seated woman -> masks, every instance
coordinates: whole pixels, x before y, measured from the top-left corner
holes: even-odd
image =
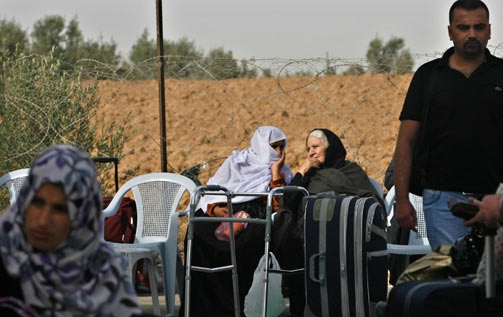
[[[141,311],[135,292],[125,273],[125,263],[122,257],[109,248],[103,240],[102,201],[94,163],[85,153],[72,146],[52,146],[41,153],[33,162],[28,177],[24,183],[16,202],[1,214],[0,221],[0,278],[2,285],[0,289],[0,316],[123,316],[140,315]]]
[[[289,182],[293,176],[289,168],[285,163],[285,150],[287,139],[284,133],[278,128],[269,126],[261,126],[253,135],[250,148],[240,151],[234,151],[232,155],[228,157],[213,177],[209,179],[208,184],[220,185],[232,192],[241,192],[264,193],[275,187],[283,186]],[[190,312],[192,316],[234,316],[232,280],[230,271],[215,273],[204,273],[193,271],[191,277]],[[243,317],[244,299],[252,283],[253,274],[260,258],[264,252],[264,237],[265,229],[263,225],[250,223],[236,238],[236,253],[238,272],[240,307]],[[229,242],[220,240],[215,237],[215,230],[219,224],[218,222],[195,223],[192,247],[192,259],[191,264],[197,266],[214,267],[230,264]],[[253,218],[265,218],[266,202],[265,197],[237,196],[232,199],[232,207],[234,212],[245,211]],[[220,217],[227,213],[226,196],[206,195],[200,201],[196,215],[207,217],[215,216]],[[179,316],[183,316],[184,304],[182,302]]]
[[[307,156],[289,185],[302,186],[308,190],[310,194],[315,194],[332,191],[338,194],[344,194],[365,197],[374,196],[384,207],[384,203],[364,171],[357,163],[346,160],[346,150],[338,136],[328,129],[314,129],[308,135],[306,139]],[[276,216],[273,228],[273,251],[277,257],[282,268],[287,269],[292,269],[304,267],[302,193],[292,193],[285,193],[280,212]],[[305,302],[304,297],[304,275],[288,275],[284,277],[287,285],[290,302],[290,312],[292,316],[303,314]]]

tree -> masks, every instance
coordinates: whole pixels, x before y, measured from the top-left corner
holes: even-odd
[[[395,62],[395,72],[398,74],[404,74],[412,72],[412,69],[414,65],[414,60],[409,50],[407,49],[403,49],[399,54]]]
[[[88,62],[86,69],[96,77],[102,77],[103,68],[102,65],[107,64],[106,71],[113,69],[119,65],[120,61],[120,55],[116,54],[117,46],[114,42],[108,43],[102,41],[101,38],[99,42],[91,41],[85,41],[76,17],[71,20],[65,28],[65,20],[62,16],[52,15],[38,21],[34,25],[34,30],[31,35],[33,40],[32,51],[37,54],[46,55],[50,53],[55,57],[63,59],[60,64],[61,70],[71,70],[84,61]]]
[[[365,73],[365,69],[359,64],[351,64],[343,74],[346,75],[361,75]]]
[[[67,27],[64,39],[66,48],[66,52],[67,60],[70,61],[70,58],[76,60],[80,59],[79,54],[83,53],[79,52],[82,48],[84,44],[84,39],[82,33],[79,28],[77,19],[73,18],[69,23]]]
[[[101,37],[98,41],[89,41],[85,42],[83,49],[85,53],[82,58],[84,58],[99,62],[106,65],[116,67],[121,63],[121,56],[117,52],[117,44],[113,41],[109,43],[104,42]]]
[[[329,57],[328,53],[326,53],[325,64],[326,64],[324,73],[326,76],[331,75],[336,75],[336,67],[331,65],[331,60]]]
[[[9,21],[5,20],[0,20],[0,47],[6,49],[9,55],[13,54],[17,51],[25,51],[28,49],[29,43],[26,32],[22,29],[20,25],[13,20]]]
[[[134,67],[133,73],[133,77],[139,79],[147,79],[156,78],[157,68],[155,63],[157,59],[157,48],[155,40],[150,40],[147,29],[145,28],[141,36],[137,40],[135,44],[132,47],[129,54],[129,59]]]
[[[198,65],[203,56],[203,52],[197,49],[194,43],[184,37],[177,41],[173,41],[165,40],[163,43],[164,47],[165,65],[166,77],[183,78],[193,78],[199,70]],[[135,77],[144,79],[149,78],[155,78],[157,71],[157,45],[156,41],[149,39],[148,31],[145,29],[130,51],[129,58],[135,68],[134,71]]]
[[[148,38],[148,30],[145,28],[141,36],[137,39],[136,43],[132,47],[129,56],[130,61],[135,64],[138,65],[145,61],[149,59],[155,58],[157,54],[156,51],[156,43]]]
[[[367,61],[369,64],[370,71],[373,73],[404,73],[411,72],[413,67],[414,62],[409,50],[405,49],[404,50],[405,42],[402,38],[392,37],[384,45],[382,39],[377,37],[369,43],[369,47],[366,54]]]
[[[244,78],[256,78],[258,75],[257,68],[255,67],[251,68],[247,65],[249,65],[249,62],[245,59],[243,59],[239,62],[241,62],[241,70],[242,68],[241,76]]]
[[[75,64],[80,60],[86,57],[86,53],[84,49],[84,39],[82,33],[79,28],[77,19],[75,18],[70,21],[66,30],[66,31],[61,39],[61,43],[57,46],[61,47],[62,55],[62,59],[66,62],[62,66],[63,69],[68,70],[72,69]]]
[[[183,78],[190,78],[197,79],[197,74],[200,70],[200,63],[204,56],[204,52],[198,49],[193,41],[188,40],[185,36],[177,41],[165,41],[164,44],[166,59],[166,77]]]
[[[0,79],[0,128],[1,148],[0,173],[2,174],[8,171],[29,166],[34,157],[41,151],[50,145],[57,144],[68,144],[77,145],[93,156],[121,157],[123,146],[129,137],[124,132],[128,128],[127,120],[118,124],[111,122],[105,123],[97,119],[97,110],[99,99],[97,92],[97,82],[84,82],[80,68],[76,67],[73,72],[61,72],[61,60],[55,58],[50,54],[46,55],[26,56],[21,54],[4,59],[1,66],[3,70]]]
[[[64,39],[63,30],[64,32],[65,21],[63,17],[56,15],[47,16],[42,19],[35,22],[33,32],[31,33],[32,41],[32,52],[34,53],[43,55],[53,51],[55,57],[59,58],[62,54],[63,48],[62,44]]]
[[[241,72],[237,62],[233,57],[232,51],[225,51],[223,47],[210,50],[209,54],[204,60],[204,67],[205,71],[203,75],[205,74],[208,78],[215,79],[223,79],[236,78],[240,77]]]
[[[262,68],[262,73],[263,77],[268,78],[272,78],[273,76],[271,68],[264,68],[263,70]]]

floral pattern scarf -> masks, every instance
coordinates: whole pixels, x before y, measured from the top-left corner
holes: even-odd
[[[127,279],[125,261],[109,247],[103,239],[102,200],[94,163],[88,156],[76,147],[65,145],[51,146],[44,151],[34,160],[28,177],[23,185],[18,198],[14,204],[4,211],[0,218],[0,253],[6,270],[11,276],[20,280],[25,304],[36,310],[43,316],[128,316],[142,313],[132,285]],[[68,202],[68,209],[72,228],[68,238],[54,250],[46,252],[35,251],[24,237],[24,217],[25,211],[39,188],[46,182],[59,183],[63,186]]]

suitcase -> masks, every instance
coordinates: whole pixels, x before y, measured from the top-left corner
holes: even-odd
[[[402,316],[415,317],[425,316],[432,317],[439,316],[474,317],[478,316],[483,317],[503,316],[503,289],[500,284],[496,289],[493,265],[488,262],[486,268],[489,283],[485,286],[485,291],[482,286],[471,282],[474,275],[457,278],[427,281],[410,281],[402,283],[396,286],[391,290],[386,306],[386,317]],[[494,259],[494,236],[492,233],[486,236],[486,250]]]
[[[398,316],[402,317],[409,316],[426,316],[431,317],[440,315],[444,316],[471,317],[476,316],[477,303],[475,299],[481,296],[479,287],[472,283],[466,282],[460,282],[456,283],[449,279],[445,280],[421,281],[411,281],[399,284],[393,288],[388,299],[386,316]],[[445,309],[449,309],[452,315],[444,315]]]
[[[107,241],[117,243],[134,243],[135,239],[137,223],[137,214],[136,203],[132,198],[125,196],[122,200],[119,208],[116,214],[110,217],[104,218],[104,239]],[[147,292],[150,288],[150,283],[149,278],[143,267],[143,258],[137,261],[136,266],[137,270],[135,276],[134,285],[137,291]],[[115,192],[119,191],[118,165],[119,161],[117,157],[99,157],[92,160],[96,163],[113,163],[114,167]],[[102,197],[104,210],[109,204],[114,197]],[[148,289],[143,289],[143,284]],[[159,282],[162,279],[158,278]]]
[[[137,220],[136,209],[136,204],[134,200],[128,197],[124,197],[121,202],[119,209],[116,214],[104,220],[104,237],[106,241],[118,243],[134,243],[135,237]],[[99,158],[93,158],[94,163],[113,163],[114,167],[115,191],[116,193],[119,189],[118,170],[118,158],[114,157],[101,157]],[[103,208],[106,208],[113,198],[114,197],[103,197]]]
[[[359,197],[324,193],[316,196],[307,196],[304,200],[305,215],[304,222],[306,302],[306,316],[375,316],[375,305],[378,301],[385,300],[387,293],[387,276],[388,258],[386,238],[386,223],[382,206],[373,197]]]

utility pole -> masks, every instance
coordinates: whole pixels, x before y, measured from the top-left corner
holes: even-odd
[[[164,74],[165,60],[163,42],[163,32],[162,9],[162,0],[156,0],[156,12],[157,34],[157,60],[158,72],[157,70],[158,78],[159,106],[160,139],[161,161],[161,172],[167,172],[167,148],[166,125],[165,96],[165,87]]]

